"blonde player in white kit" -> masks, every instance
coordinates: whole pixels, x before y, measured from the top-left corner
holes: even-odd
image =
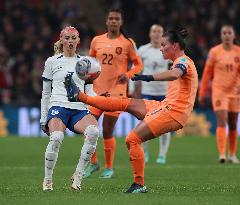
[[[75,70],[76,63],[83,61],[85,57],[82,57],[76,54],[77,45],[80,43],[79,32],[73,27],[66,27],[61,31],[59,45],[53,49],[55,49],[60,46],[56,53],[61,53],[48,58],[45,63],[45,68],[42,75],[43,83],[43,87],[41,103],[41,116],[40,123],[43,130],[51,138],[45,152],[45,174],[43,182],[43,191],[49,191],[53,190],[53,182],[52,177],[54,168],[58,158],[59,149],[63,141],[65,128],[67,128],[76,133],[83,133],[85,137],[84,145],[81,150],[80,158],[75,171],[72,177],[72,189],[76,190],[80,190],[81,188],[82,175],[84,170],[96,148],[99,131],[97,122],[95,118],[88,109],[86,104],[79,102],[69,102],[67,98],[67,94],[64,82],[67,74],[71,73],[71,74],[80,90],[91,95],[94,95],[92,88],[92,84],[85,85],[85,81],[77,77]],[[94,66],[100,66],[99,64]]]
[[[155,73],[163,72],[167,70],[169,66],[169,61],[163,59],[163,56],[160,50],[162,36],[164,31],[162,26],[155,24],[151,26],[149,35],[150,39],[150,43],[147,44],[140,47],[138,51],[142,59],[144,66],[142,74],[145,75],[151,75]],[[151,82],[139,81],[135,84],[136,90],[141,93],[141,98],[145,99],[152,100],[162,101],[167,93],[168,86],[168,82],[160,81],[156,82],[156,81]],[[159,138],[159,153],[156,162],[160,164],[166,164],[166,158],[170,142],[171,137],[171,133],[167,133]],[[143,146],[145,154],[145,162],[148,162],[149,160],[148,142],[143,142]]]

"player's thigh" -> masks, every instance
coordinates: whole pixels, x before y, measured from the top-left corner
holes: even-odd
[[[90,125],[96,125],[94,126],[98,127],[98,124],[96,118],[91,114],[87,114],[89,115],[86,115],[81,119],[74,125],[74,130],[79,133],[84,133],[85,129]]]
[[[104,113],[103,122],[103,137],[104,139],[108,139],[112,137],[115,125],[118,119],[120,112],[106,112]]]
[[[48,123],[49,131],[50,133],[54,131],[60,131],[64,132],[66,128],[66,126],[60,118],[54,117],[55,118],[51,118]]]
[[[126,111],[138,118],[139,120],[143,120],[148,111],[152,108],[151,107],[155,106],[155,102],[157,102],[152,100],[147,100],[131,98],[130,103],[128,106]]]

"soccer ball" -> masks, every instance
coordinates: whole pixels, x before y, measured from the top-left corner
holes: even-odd
[[[78,61],[77,62],[75,68],[77,76],[81,79],[86,81],[86,80],[90,81],[94,80],[99,76],[101,71],[101,67],[100,64],[96,58],[88,56],[83,56],[85,57],[80,57],[82,58]]]

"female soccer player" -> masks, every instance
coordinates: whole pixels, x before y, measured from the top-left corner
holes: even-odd
[[[96,119],[89,111],[86,104],[79,102],[69,102],[66,96],[66,91],[64,83],[66,75],[70,74],[75,81],[80,90],[89,94],[92,92],[91,85],[85,85],[85,81],[81,80],[76,76],[75,67],[77,62],[82,60],[85,58],[76,54],[76,50],[77,46],[80,42],[79,33],[74,27],[66,27],[61,31],[59,45],[56,44],[55,52],[61,53],[47,59],[42,77],[43,81],[43,87],[41,103],[41,116],[40,123],[44,132],[48,134],[50,138],[50,141],[46,149],[45,156],[45,175],[43,183],[43,191],[53,190],[52,176],[55,165],[57,161],[59,149],[64,137],[64,130],[67,128],[76,133],[83,133],[85,136],[84,144],[81,151],[81,155],[75,171],[72,177],[72,188],[75,190],[80,190],[82,176],[84,169],[96,148],[99,132]]]
[[[66,82],[65,80],[69,101],[80,101],[103,110],[112,111],[121,110],[132,114],[142,121],[132,130],[126,138],[126,143],[129,153],[134,175],[134,182],[126,192],[129,193],[144,193],[148,191],[144,183],[144,152],[141,144],[146,141],[157,137],[165,133],[171,132],[180,129],[185,125],[194,105],[198,83],[198,75],[193,61],[184,53],[186,32],[169,31],[164,34],[162,44],[161,50],[165,59],[169,59],[173,61],[173,66],[170,70],[152,75],[138,75],[133,78],[133,80],[152,81],[170,81],[169,84],[168,92],[165,99],[161,102],[153,100],[147,100],[122,97],[109,97],[99,96],[91,97],[79,91],[70,75],[66,77]]]
[[[203,105],[206,97],[205,97],[209,82],[212,78],[212,101],[213,109],[216,115],[217,121],[216,138],[219,157],[219,163],[225,163],[226,159],[226,126],[228,125],[229,130],[228,135],[229,146],[228,161],[232,163],[240,163],[236,156],[237,144],[237,125],[238,113],[240,110],[240,54],[240,48],[234,44],[235,34],[233,26],[229,25],[225,25],[221,27],[221,37],[222,43],[212,48],[209,52],[204,70],[200,88],[199,93],[199,104]]]
[[[170,62],[164,59],[161,51],[160,50],[162,40],[162,36],[164,31],[162,26],[155,24],[151,26],[149,34],[150,39],[149,43],[140,47],[138,51],[142,59],[144,67],[142,74],[153,74],[166,71],[168,69]],[[136,91],[140,92],[140,96],[144,99],[161,101],[165,99],[165,96],[167,92],[168,86],[168,82],[143,82],[139,81],[135,83]],[[171,132],[163,134],[159,139],[159,153],[156,162],[160,164],[166,164],[166,158],[171,138]],[[144,142],[143,145],[145,157],[145,162],[148,162],[149,160],[148,142]]]
[[[127,92],[127,83],[128,79],[132,78],[135,74],[140,72],[142,68],[142,64],[140,56],[136,53],[135,44],[132,40],[127,38],[122,31],[123,18],[120,10],[116,9],[110,9],[108,13],[106,21],[107,33],[96,37],[92,40],[90,48],[89,55],[97,58],[101,65],[101,74],[94,82],[94,90],[98,95],[119,96],[126,96]],[[101,172],[100,178],[110,178],[114,175],[113,169],[113,165],[116,143],[115,137],[113,135],[114,127],[121,112],[105,112],[100,109],[91,107],[90,109],[92,114],[98,119],[101,115],[104,112],[103,125],[103,141],[104,147],[105,169]],[[92,156],[91,162],[85,171],[84,177],[88,177],[95,171],[99,170],[99,165],[97,161],[96,153]],[[128,63],[129,59],[133,63],[133,67],[128,72]]]

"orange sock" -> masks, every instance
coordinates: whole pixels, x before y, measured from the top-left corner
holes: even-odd
[[[126,97],[112,97],[94,96],[89,96],[82,92],[81,93],[80,91],[79,96],[80,101],[85,103],[102,110],[107,111],[125,111],[130,103],[130,99]]]
[[[229,139],[228,143],[229,141],[229,155],[231,156],[235,154],[236,154],[237,148],[237,130],[229,130],[228,141]]]
[[[116,141],[115,137],[112,137],[108,139],[103,139],[104,149],[105,166],[106,168],[111,169],[113,168],[113,164],[115,152],[116,145]]]
[[[126,144],[129,152],[131,165],[134,173],[134,182],[138,184],[144,185],[144,164],[145,166],[144,159],[144,153],[143,149],[141,145],[142,141],[141,140],[135,132],[131,131],[127,137],[126,140]]]
[[[225,156],[226,154],[226,128],[224,127],[217,127],[216,132],[216,137],[217,145],[219,156]]]
[[[96,164],[98,160],[97,161],[97,156],[96,151],[95,151],[92,156],[91,160],[89,161],[93,164]]]

